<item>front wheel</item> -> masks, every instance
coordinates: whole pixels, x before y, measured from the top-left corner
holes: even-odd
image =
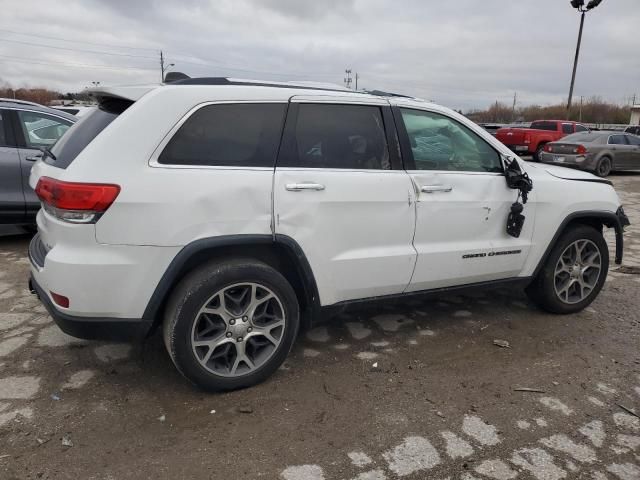
[[[562,235],[552,250],[535,280],[527,289],[527,293],[541,308],[552,313],[565,314],[574,313],[580,311],[589,305],[597,296],[604,284],[608,272],[609,262],[609,254],[607,245],[601,233],[590,226],[581,225],[571,229]]]
[[[282,364],[289,352],[297,335],[299,324],[299,309],[296,296],[291,286],[280,273],[264,263],[253,260],[238,259],[206,264],[185,277],[173,293],[166,308],[163,329],[165,344],[172,360],[180,372],[199,387],[209,391],[230,390],[252,386],[265,380]]]

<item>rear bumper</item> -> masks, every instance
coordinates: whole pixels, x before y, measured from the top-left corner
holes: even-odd
[[[56,324],[67,334],[78,338],[100,340],[140,340],[146,337],[150,331],[153,323],[151,320],[137,319],[82,317],[70,315],[58,310],[51,300],[48,295],[31,275],[29,282],[29,290],[39,298]]]
[[[540,157],[541,163],[549,164],[571,168],[576,168],[581,170],[594,171],[596,166],[593,158],[591,155],[556,154],[554,154],[543,152]],[[557,161],[558,157],[562,159],[562,161]]]

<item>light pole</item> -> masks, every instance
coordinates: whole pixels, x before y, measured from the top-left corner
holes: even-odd
[[[576,9],[581,13],[581,17],[579,33],[575,56],[572,77],[570,89],[567,106],[567,119],[569,116],[571,107],[578,61],[580,50],[583,30],[585,17],[586,12],[595,8],[601,4],[603,0],[592,0],[585,6],[585,0],[570,0],[571,6]]]

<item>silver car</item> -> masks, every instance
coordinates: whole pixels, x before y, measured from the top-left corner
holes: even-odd
[[[546,144],[540,158],[541,162],[577,168],[590,171],[602,177],[608,176],[612,171],[640,169],[640,136],[618,132],[592,131],[576,133],[565,137],[558,141]]]
[[[35,103],[11,99],[0,99],[0,224],[30,225],[35,223],[35,216],[40,206],[40,202],[28,182],[31,166],[42,154],[41,150],[50,148],[78,119],[74,116]]]

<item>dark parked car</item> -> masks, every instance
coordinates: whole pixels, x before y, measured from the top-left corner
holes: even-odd
[[[628,133],[640,136],[640,125],[631,125],[625,129],[625,133]]]
[[[11,99],[0,98],[0,224],[30,225],[35,223],[35,216],[40,207],[40,201],[28,183],[31,166],[42,154],[41,149],[52,147],[57,141],[77,120],[75,116],[34,103]]]
[[[615,170],[625,170],[640,169],[640,137],[622,132],[603,132],[583,132],[570,135],[559,141],[550,143],[545,146],[544,151],[541,155],[541,162],[574,167],[593,172],[601,177],[605,177]]]

